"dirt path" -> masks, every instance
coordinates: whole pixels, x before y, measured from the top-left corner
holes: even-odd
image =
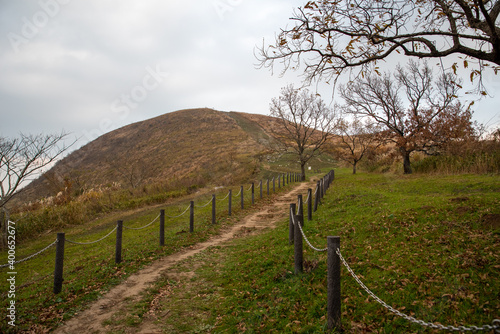
[[[125,310],[128,305],[140,299],[140,294],[159,278],[162,273],[178,262],[197,254],[212,246],[216,246],[229,240],[244,235],[248,235],[248,230],[254,233],[266,228],[274,228],[277,222],[281,221],[287,217],[290,203],[296,202],[298,194],[307,195],[307,188],[312,188],[316,183],[300,183],[287,193],[281,195],[272,203],[245,217],[221,234],[205,242],[196,245],[189,249],[165,257],[156,261],[149,266],[132,275],[122,283],[112,289],[87,309],[70,320],[53,332],[57,334],[92,333],[101,333],[112,332],[112,328],[105,323],[112,319],[113,315]],[[133,333],[162,333],[151,323],[144,323],[138,328],[134,328]]]

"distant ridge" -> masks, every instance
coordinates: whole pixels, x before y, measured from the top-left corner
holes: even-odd
[[[31,200],[37,198],[54,195],[64,187],[64,180],[70,181],[73,186],[82,190],[102,185],[119,184],[125,187],[136,187],[153,182],[180,182],[184,184],[217,181],[218,184],[227,184],[241,178],[249,178],[253,172],[251,166],[256,157],[267,150],[266,145],[274,138],[269,130],[276,120],[268,116],[234,112],[224,112],[206,108],[181,110],[164,114],[154,118],[131,124],[103,135],[73,152],[56,164],[51,170],[28,186],[23,197]]]

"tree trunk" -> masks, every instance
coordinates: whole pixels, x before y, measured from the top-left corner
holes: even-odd
[[[354,161],[353,166],[353,173],[351,174],[356,174],[357,168],[357,161]]]
[[[401,153],[403,158],[403,162],[404,174],[412,174],[412,169],[411,165],[410,158],[411,151],[409,151],[403,148],[401,148]]]
[[[305,167],[305,163],[301,163],[301,181],[305,181],[306,180]]]

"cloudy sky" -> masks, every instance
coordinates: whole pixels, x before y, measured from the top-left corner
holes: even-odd
[[[128,124],[180,109],[206,107],[220,110],[267,114],[271,99],[279,95],[280,88],[293,82],[300,86],[299,72],[292,72],[283,77],[255,67],[254,48],[265,40],[271,43],[276,32],[288,25],[293,8],[304,5],[305,0],[119,0],[42,0],[36,1],[0,0],[0,136],[15,137],[20,133],[57,133],[65,131],[80,139],[78,147],[104,133]],[[500,124],[500,76],[486,75],[485,82],[493,96],[476,103],[476,119],[489,125]],[[332,89],[325,84],[317,87],[327,102],[332,101]]]

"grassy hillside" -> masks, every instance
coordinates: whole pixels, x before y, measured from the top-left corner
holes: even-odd
[[[500,313],[500,241],[500,178],[496,176],[440,176],[363,174],[351,175],[349,170],[337,171],[337,177],[312,222],[305,221],[305,232],[314,246],[321,248],[326,247],[326,236],[333,235],[341,236],[341,252],[354,271],[371,290],[383,300],[400,311],[424,321],[456,326],[489,325]],[[305,244],[305,274],[294,276],[293,247],[288,245],[288,222],[284,221],[276,230],[257,236],[236,240],[227,247],[219,247],[177,266],[176,271],[191,271],[194,263],[204,262],[191,281],[162,280],[150,293],[168,291],[168,297],[154,303],[157,325],[167,331],[210,333],[324,333],[326,326],[326,254],[313,251]],[[434,332],[395,316],[383,308],[364,292],[342,267],[342,324],[347,333],[409,333]],[[145,299],[133,316],[142,318],[151,307]],[[190,299],[188,304],[181,301]]]
[[[244,210],[240,208],[240,198],[233,186],[232,216],[228,218],[227,188],[217,190],[211,189],[210,193],[201,192],[188,198],[181,198],[172,203],[112,213],[83,225],[58,227],[20,244],[16,246],[16,260],[23,259],[38,252],[54,242],[57,232],[65,232],[66,236],[64,255],[64,279],[62,292],[57,295],[53,294],[55,247],[51,247],[29,260],[15,265],[15,298],[8,297],[9,283],[6,279],[0,280],[0,313],[2,320],[0,324],[0,333],[15,333],[19,332],[44,333],[66,320],[134,273],[158,259],[183,250],[219,234],[253,209],[249,184],[244,183]],[[122,257],[123,261],[118,264],[114,263],[116,233],[114,229],[117,220],[124,220]],[[5,320],[7,307],[10,300],[16,300],[16,328],[10,327]],[[165,209],[165,246],[159,246],[159,209]],[[256,195],[256,206],[272,201],[278,192],[288,189],[290,185],[280,188],[276,187],[276,193],[271,192],[270,197],[264,192],[263,200]],[[189,232],[189,212],[185,213],[191,199],[195,202],[194,217],[194,233]],[[212,215],[210,201],[212,192],[217,196],[216,208],[217,212],[216,224],[212,224]],[[8,251],[2,251],[0,255],[0,265],[7,263]],[[7,277],[12,269],[0,267],[0,276]]]
[[[314,219],[306,223],[305,232],[315,246],[323,248],[329,235],[341,235],[343,255],[365,284],[390,305],[416,318],[448,325],[488,325],[500,312],[500,260],[500,177],[496,175],[438,175],[351,174],[350,170],[342,169]],[[292,155],[271,154],[266,147],[273,140],[270,129],[276,122],[267,116],[202,109],[192,109],[167,114],[108,133],[68,156],[43,178],[33,184],[29,191],[34,196],[61,192],[53,204],[34,204],[32,213],[15,215],[18,259],[33,254],[54,241],[55,232],[65,230],[70,239],[84,242],[103,238],[121,218],[131,227],[142,227],[157,217],[159,208],[167,207],[167,215],[175,216],[183,212],[191,199],[203,205],[220,186],[232,186],[234,190],[252,181],[270,177],[277,171],[298,170]],[[177,271],[195,271],[195,276],[188,282],[165,279],[158,282],[131,313],[130,326],[137,326],[153,307],[160,314],[173,314],[177,316],[158,316],[158,326],[173,332],[323,333],[326,325],[326,255],[305,248],[305,274],[293,276],[293,247],[288,245],[288,222],[283,221],[277,229],[258,236],[241,238],[224,247],[216,247],[178,265]],[[236,211],[232,219],[218,218],[219,224],[211,225],[210,206],[196,211],[196,233],[187,233],[186,217],[168,220],[166,247],[157,246],[158,232],[152,228],[126,234],[125,264],[113,264],[114,238],[107,238],[102,245],[67,245],[68,261],[65,265],[66,289],[58,297],[51,294],[54,248],[17,268],[17,297],[20,328],[42,331],[55,326],[134,272],[156,259],[207,239],[248,211]],[[343,268],[342,318],[346,332],[417,333],[423,329],[394,316],[372,301]],[[311,162],[312,171],[322,168],[331,169],[334,162],[326,155]],[[0,286],[3,298],[8,288],[4,279]],[[218,213],[225,213],[225,204],[218,202]],[[225,190],[219,190],[217,199],[226,196]],[[187,317],[198,311],[196,320]],[[162,301],[162,291],[170,291]]]
[[[273,157],[272,162],[280,161],[280,166],[269,164],[267,160],[272,154],[266,146],[273,138],[267,132],[273,121],[270,117],[233,112],[226,113],[209,109],[191,109],[170,113],[107,133],[66,157],[47,173],[27,187],[23,199],[32,203],[26,206],[19,205],[17,210],[13,210],[13,219],[22,222],[17,230],[18,242],[48,230],[60,229],[65,226],[83,224],[113,212],[173,201],[180,197],[189,195],[206,187],[216,187],[233,185],[269,177],[273,171],[289,171],[296,170],[295,162],[287,158]],[[35,200],[45,196],[45,201]]]
[[[476,175],[444,176],[435,175],[351,174],[349,169],[336,171],[336,179],[312,221],[306,221],[304,230],[312,244],[319,248],[326,247],[326,236],[340,235],[342,253],[355,272],[372,291],[391,306],[424,321],[456,326],[489,324],[499,315],[500,271],[500,176]],[[160,279],[129,312],[126,322],[132,331],[146,318],[155,320],[157,326],[169,332],[218,333],[324,333],[326,324],[326,254],[313,251],[304,243],[305,273],[300,275],[293,275],[293,246],[288,246],[288,221],[284,221],[276,228],[260,235],[239,238],[223,247],[213,247],[180,263],[172,270],[179,273],[178,279]],[[52,295],[53,250],[17,266],[17,293],[19,328],[43,331],[70,317],[87,303],[97,298],[108,289],[153,260],[206,239],[235,220],[218,218],[219,224],[211,226],[209,208],[197,212],[196,234],[185,234],[186,222],[184,218],[168,220],[166,247],[158,247],[156,228],[124,232],[127,243],[123,264],[113,264],[114,238],[109,238],[97,245],[66,245],[65,286],[61,295]],[[346,332],[407,333],[433,332],[395,316],[373,301],[342,268],[342,322]],[[127,226],[142,227],[155,218],[158,208],[140,212],[131,211],[126,215],[113,215],[86,225],[66,229],[68,238],[79,241],[96,240],[106,235],[117,219],[125,219]],[[33,253],[54,240],[54,233],[39,236],[36,241],[18,248],[19,258]],[[186,202],[180,202],[168,208],[167,215],[175,216],[185,210]],[[204,204],[210,196],[197,198],[197,203]],[[234,219],[248,211],[235,211]],[[222,202],[217,212],[225,213]],[[0,288],[7,291],[5,279]]]
[[[190,109],[165,114],[155,118],[132,124],[105,134],[69,155],[57,164],[51,171],[27,188],[26,195],[30,200],[44,196],[52,196],[70,187],[74,196],[94,187],[117,185],[123,188],[140,188],[153,183],[170,184],[174,188],[185,186],[202,186],[208,183],[215,183],[225,185],[241,180],[247,180],[257,166],[253,163],[255,156],[266,150],[259,138],[269,138],[262,126],[254,121],[269,122],[269,117],[262,116],[254,120],[241,113],[227,113],[209,109]]]

